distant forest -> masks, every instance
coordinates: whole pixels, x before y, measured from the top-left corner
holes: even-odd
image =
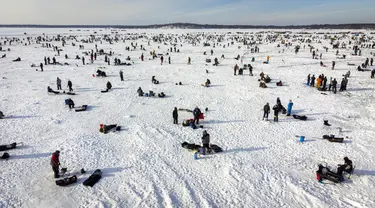
[[[0,27],[5,28],[108,28],[131,29],[147,29],[170,28],[193,29],[315,29],[347,29],[351,30],[366,29],[375,29],[375,23],[353,24],[326,24],[304,25],[292,25],[286,26],[264,25],[227,25],[205,24],[179,23],[173,23],[171,24],[166,24],[144,25],[50,25],[24,24],[14,25],[16,24],[8,25],[0,25]]]

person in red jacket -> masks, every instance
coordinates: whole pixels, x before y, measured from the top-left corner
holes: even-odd
[[[54,172],[54,176],[55,178],[59,178],[59,164],[60,166],[59,158],[60,152],[61,151],[57,150],[52,154],[50,165],[51,163],[52,169]]]

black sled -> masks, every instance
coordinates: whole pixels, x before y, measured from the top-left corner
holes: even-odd
[[[79,112],[86,111],[88,106],[89,105],[82,105],[82,107],[76,108],[75,107],[75,112]]]
[[[343,143],[344,139],[345,138],[338,138],[333,135],[323,135],[323,137],[321,138],[326,139],[330,142]]]
[[[307,117],[304,115],[293,115],[293,118],[300,120],[304,120],[302,121],[307,120]]]
[[[4,151],[14,149],[16,148],[17,144],[15,141],[14,143],[12,143],[8,145],[0,145],[0,151]]]
[[[62,186],[67,186],[69,185],[77,182],[77,177],[78,176],[74,175],[70,177],[69,177],[59,180],[58,179],[55,183],[57,184],[55,185]]]
[[[83,182],[84,187],[85,186],[89,186],[92,187],[101,179],[102,175],[102,173],[100,169],[97,169],[90,177]]]
[[[343,177],[334,172],[331,171],[328,167],[324,167],[324,166],[320,164],[318,167],[319,167],[318,171],[316,171],[316,178],[319,182],[323,183],[323,180],[328,180],[334,183],[339,183],[343,181],[344,181]]]

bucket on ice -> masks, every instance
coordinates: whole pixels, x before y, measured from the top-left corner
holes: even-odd
[[[195,152],[194,155],[194,159],[197,160],[198,160],[198,152]]]

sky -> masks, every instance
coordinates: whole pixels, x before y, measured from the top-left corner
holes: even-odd
[[[317,24],[370,23],[375,23],[375,12],[372,11],[375,7],[375,0],[9,0],[1,0],[0,15],[1,13],[0,24],[38,24],[61,25],[137,25],[160,24],[182,22],[187,23],[210,24],[265,25],[294,25]]]

